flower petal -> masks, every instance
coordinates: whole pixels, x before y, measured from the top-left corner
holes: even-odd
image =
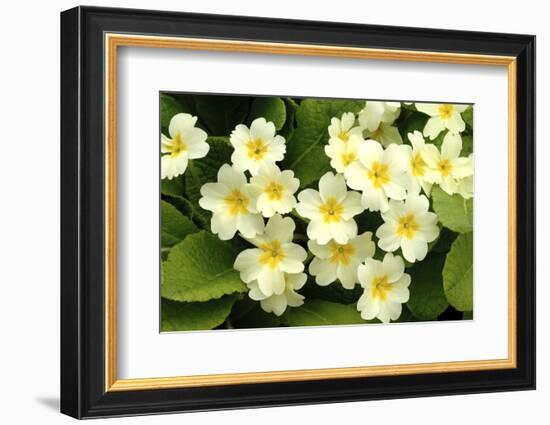
[[[384,257],[382,264],[383,273],[388,276],[388,281],[391,283],[395,282],[399,280],[403,274],[405,269],[405,265],[403,260],[400,256],[396,256],[392,254],[388,253]]]
[[[269,239],[274,239],[278,240],[283,243],[291,242],[293,238],[293,234],[296,226],[292,218],[288,217],[283,218],[281,215],[277,214],[270,218],[265,227],[265,233]]]
[[[407,261],[412,262],[419,261],[423,260],[426,256],[428,250],[428,246],[427,242],[421,235],[417,234],[414,238],[410,239],[406,238],[402,238],[401,245],[403,255]]]
[[[430,138],[430,140],[434,140],[445,128],[443,122],[439,116],[432,116],[427,122],[425,126],[423,131],[423,135]]]
[[[197,117],[186,113],[178,113],[171,118],[169,125],[169,134],[172,139],[177,135],[182,133],[195,126],[196,120],[197,122]]]
[[[319,181],[319,193],[321,198],[325,203],[330,198],[335,198],[337,202],[342,202],[346,196],[347,191],[346,184],[344,177],[340,174],[333,174],[332,172],[328,172],[323,175]]]
[[[459,157],[462,147],[462,140],[460,135],[449,132],[445,135],[441,147],[441,158],[452,160]]]
[[[321,286],[326,286],[333,282],[337,279],[337,273],[336,275],[337,268],[336,264],[332,263],[328,260],[322,260],[318,258],[314,258],[311,262],[309,266],[309,271],[312,276],[315,276],[316,283]]]

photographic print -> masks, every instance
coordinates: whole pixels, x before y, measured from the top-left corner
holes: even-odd
[[[389,100],[309,98],[162,92],[160,96],[160,124],[161,332],[278,327],[385,324],[407,322],[473,319],[473,105]]]

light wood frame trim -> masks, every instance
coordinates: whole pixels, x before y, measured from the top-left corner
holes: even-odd
[[[278,382],[401,375],[509,369],[517,367],[516,340],[517,336],[516,261],[516,147],[517,143],[516,126],[516,57],[505,56],[419,51],[295,44],[151,36],[106,33],[105,41],[105,234],[105,391],[126,391]],[[352,58],[361,59],[501,66],[507,67],[508,79],[508,277],[508,357],[504,359],[373,366],[244,373],[167,377],[163,378],[117,379],[116,366],[116,263],[116,123],[117,49],[122,46],[258,53]]]

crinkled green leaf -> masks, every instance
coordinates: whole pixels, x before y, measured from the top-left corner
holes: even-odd
[[[257,118],[263,117],[269,122],[273,122],[277,130],[281,129],[285,123],[286,119],[286,112],[285,103],[278,97],[258,97],[253,100],[251,106],[248,121],[249,125]]]
[[[171,204],[175,206],[178,210],[192,221],[198,227],[205,229],[207,228],[209,229],[210,212],[202,209],[197,203],[193,203],[186,198],[182,196],[171,196],[163,195],[163,199],[168,201]]]
[[[184,180],[186,175],[182,175],[169,179],[166,178],[161,180],[161,194],[171,196],[180,197],[184,196],[185,189]]]
[[[445,256],[437,253],[431,253],[422,261],[418,262],[406,271],[411,277],[411,283],[409,287],[410,297],[407,305],[413,315],[419,319],[428,320],[435,320],[440,314],[444,312],[449,305],[445,297],[443,286],[442,271],[445,260]]]
[[[207,330],[212,329],[222,324],[230,314],[235,298],[234,296],[230,295],[221,298],[205,302],[179,302],[166,299],[162,299],[161,310],[161,332],[167,332],[180,331]]]
[[[351,112],[356,113],[365,105],[364,101],[329,100],[309,99],[304,99],[297,108],[296,115],[297,126],[290,140],[287,144],[287,151],[284,162],[284,168],[291,169],[300,180],[302,188],[317,180],[325,173],[330,170],[329,160],[324,151],[324,146],[328,140],[328,128],[331,118],[335,117],[340,118],[344,112]]]
[[[473,136],[469,135],[464,135],[463,133],[462,138],[462,146],[461,155],[462,157],[466,157],[470,155],[473,151]]]
[[[451,249],[447,255],[443,271],[443,281],[444,291],[449,304],[459,311],[473,311],[473,233],[465,233],[460,235],[452,244]]]
[[[201,231],[190,235],[172,248],[167,260],[164,264],[164,280],[161,286],[161,293],[163,297],[174,301],[199,302],[207,301],[238,292],[246,292],[246,285],[240,280],[239,273],[232,268],[236,256],[228,242],[222,241],[208,232]]]
[[[283,127],[279,132],[282,136],[286,138],[287,141],[290,140],[295,129],[295,116],[298,105],[292,98],[284,98],[283,100],[285,105],[286,111],[286,120]]]
[[[462,118],[467,125],[471,128],[473,128],[473,106],[469,106],[465,111],[461,113]]]
[[[438,187],[434,187],[432,190],[432,195],[433,209],[438,216],[440,221],[444,226],[457,233],[464,233],[471,232],[473,228],[473,199],[466,200],[460,194],[449,195]]]
[[[458,234],[443,226],[440,231],[439,237],[432,246],[431,251],[441,253],[445,253],[449,251],[452,244],[458,235]]]
[[[361,317],[354,304],[343,304],[315,299],[310,300],[306,300],[302,306],[288,309],[284,314],[285,322],[290,326],[306,326],[329,325],[339,325],[367,323]]]
[[[195,108],[203,123],[206,125],[208,134],[214,136],[228,136],[237,124],[245,123],[250,108],[251,98],[244,96],[230,96],[208,95],[195,95],[193,97]]]
[[[190,219],[180,213],[176,207],[161,199],[161,245],[164,247],[170,247],[185,239],[186,236],[197,231],[197,228]]]
[[[240,318],[233,322],[234,328],[247,328],[251,329],[258,328],[262,328],[279,327],[283,323],[281,318],[274,314],[265,312],[261,307],[259,302],[255,302],[253,307],[249,310]]]
[[[408,133],[414,133],[414,131],[418,131],[422,134],[429,117],[428,115],[418,111],[402,111],[402,116],[398,122],[398,128],[402,137],[404,141],[409,142]]]

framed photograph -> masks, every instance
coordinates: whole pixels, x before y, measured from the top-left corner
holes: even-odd
[[[61,13],[61,189],[62,193],[61,366],[61,412],[79,418],[535,389],[535,36],[86,7],[78,7]]]

